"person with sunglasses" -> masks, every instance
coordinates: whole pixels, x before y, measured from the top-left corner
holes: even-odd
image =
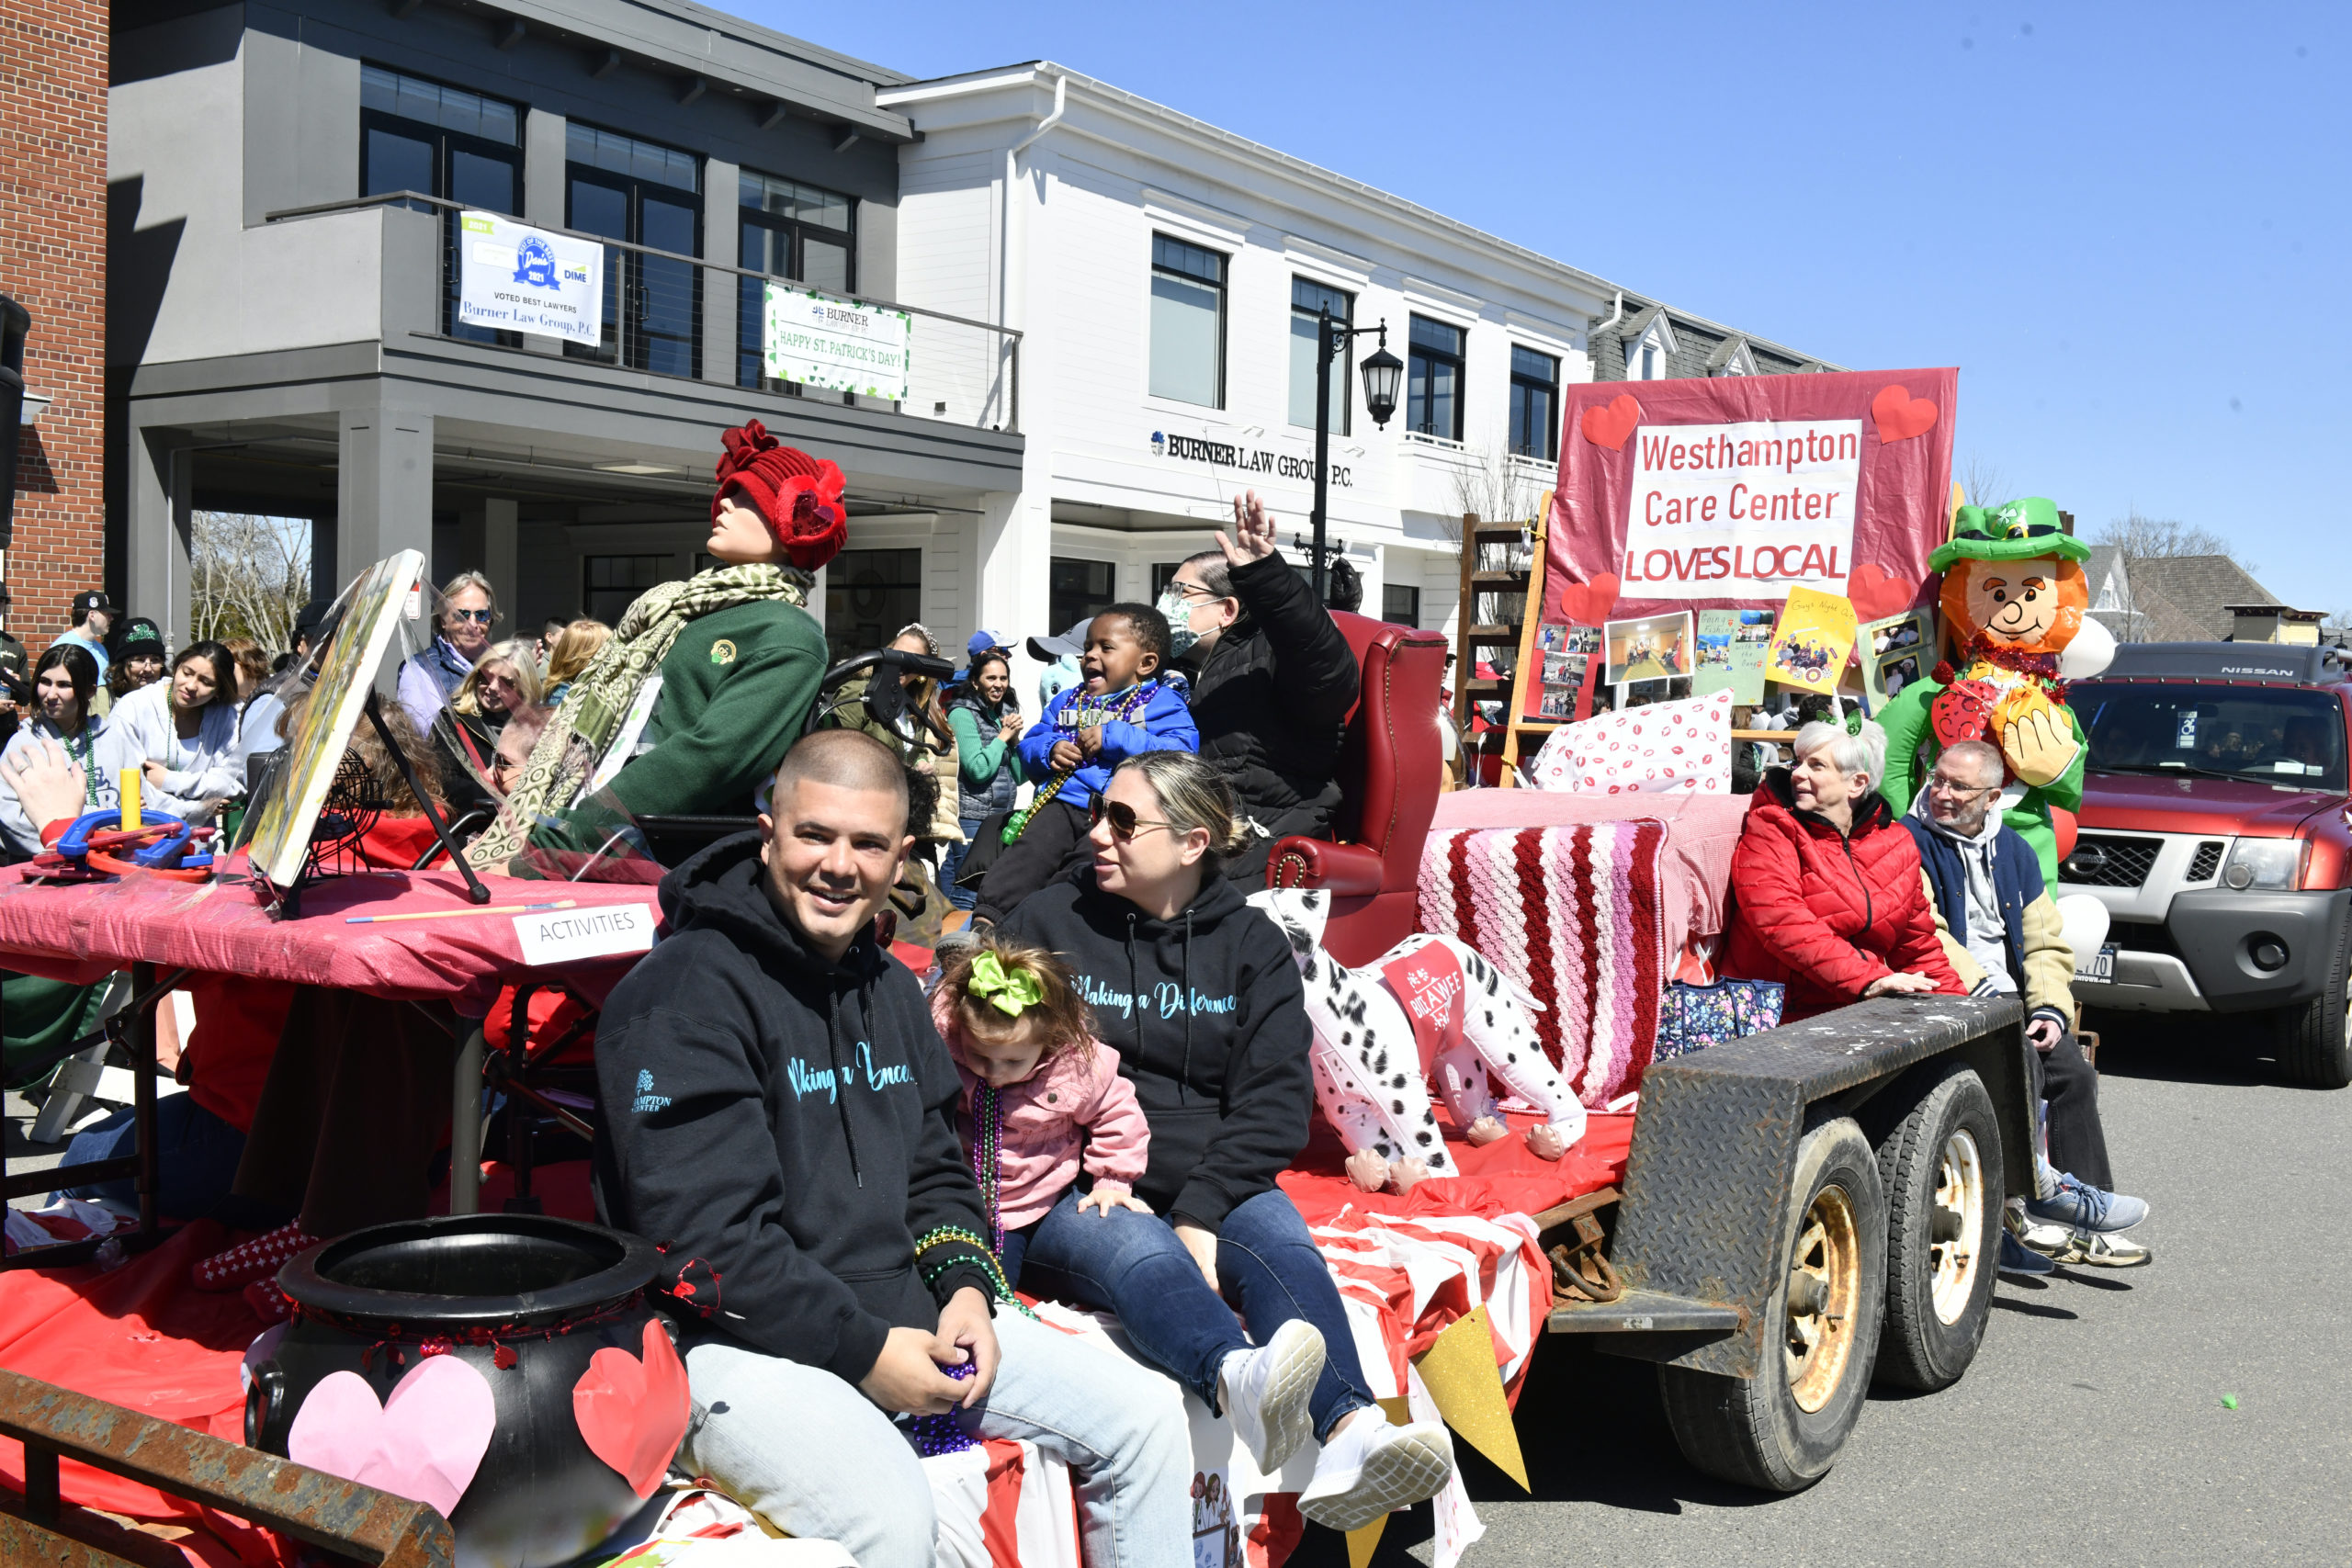
[[[492,586],[482,573],[469,570],[452,578],[443,588],[437,635],[433,644],[401,664],[398,683],[398,698],[421,734],[431,734],[435,720],[491,645],[491,630],[499,618]]]
[[[1144,1172],[1131,1190],[1152,1213],[1057,1206],[1031,1235],[1023,1264],[1023,1290],[1116,1314],[1135,1351],[1226,1416],[1269,1475],[1312,1436],[1323,1445],[1298,1506],[1305,1517],[1343,1532],[1437,1493],[1453,1472],[1452,1443],[1441,1423],[1391,1426],[1370,1393],[1337,1289],[1302,1216],[1274,1179],[1306,1144],[1315,1109],[1303,980],[1285,937],[1221,872],[1221,862],[1242,846],[1229,790],[1216,769],[1189,752],[1148,751],[1121,763],[1091,810],[1091,866],[1031,896],[1007,915],[1000,936],[1057,952],[1134,1089],[1151,1132]]]

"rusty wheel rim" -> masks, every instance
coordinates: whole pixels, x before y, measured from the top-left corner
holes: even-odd
[[[1810,1415],[1823,1408],[1841,1385],[1855,1348],[1857,1308],[1860,1291],[1861,1251],[1851,1199],[1843,1188],[1832,1185],[1820,1190],[1808,1207],[1792,1250],[1788,1284],[1784,1358],[1791,1393],[1800,1409]]]
[[[1980,1264],[1976,1250],[1985,1212],[1984,1175],[1981,1154],[1972,1134],[1963,1127],[1950,1134],[1939,1156],[1931,1218],[1929,1261],[1933,1311],[1946,1326],[1957,1323],[1968,1308]]]

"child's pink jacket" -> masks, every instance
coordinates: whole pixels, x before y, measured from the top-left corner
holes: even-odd
[[[1000,1218],[1006,1231],[1021,1229],[1043,1218],[1084,1167],[1097,1187],[1127,1190],[1146,1170],[1149,1130],[1131,1083],[1118,1076],[1118,1053],[1097,1040],[1091,1053],[1071,1050],[1052,1060],[1027,1080],[997,1091],[1004,1123],[1000,1146]],[[933,997],[934,1021],[956,1064],[962,1082],[961,1108],[969,1128],[977,1078],[968,1066],[950,999],[942,993]]]

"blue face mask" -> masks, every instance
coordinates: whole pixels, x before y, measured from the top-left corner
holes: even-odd
[[[1170,660],[1182,659],[1200,639],[1201,634],[1191,627],[1190,619],[1193,606],[1187,595],[1172,581],[1163,592],[1155,606],[1166,620],[1170,629]]]

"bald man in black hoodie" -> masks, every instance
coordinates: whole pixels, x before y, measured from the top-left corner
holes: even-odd
[[[959,1082],[912,975],[875,943],[872,923],[910,850],[904,773],[888,750],[856,731],[827,731],[799,741],[779,769],[763,830],[718,843],[665,877],[660,894],[671,933],[615,991],[602,1016],[596,1058],[607,1116],[595,1148],[599,1206],[609,1222],[663,1246],[696,1412],[677,1464],[707,1475],[791,1535],[838,1540],[865,1568],[921,1568],[933,1561],[932,1496],[895,1416],[953,1411],[978,1436],[1028,1438],[1078,1470],[1085,1554],[1094,1568],[1172,1568],[1189,1562],[1189,1442],[1174,1387],[1138,1367],[1009,1312],[998,1318],[980,1198],[952,1124]]]

